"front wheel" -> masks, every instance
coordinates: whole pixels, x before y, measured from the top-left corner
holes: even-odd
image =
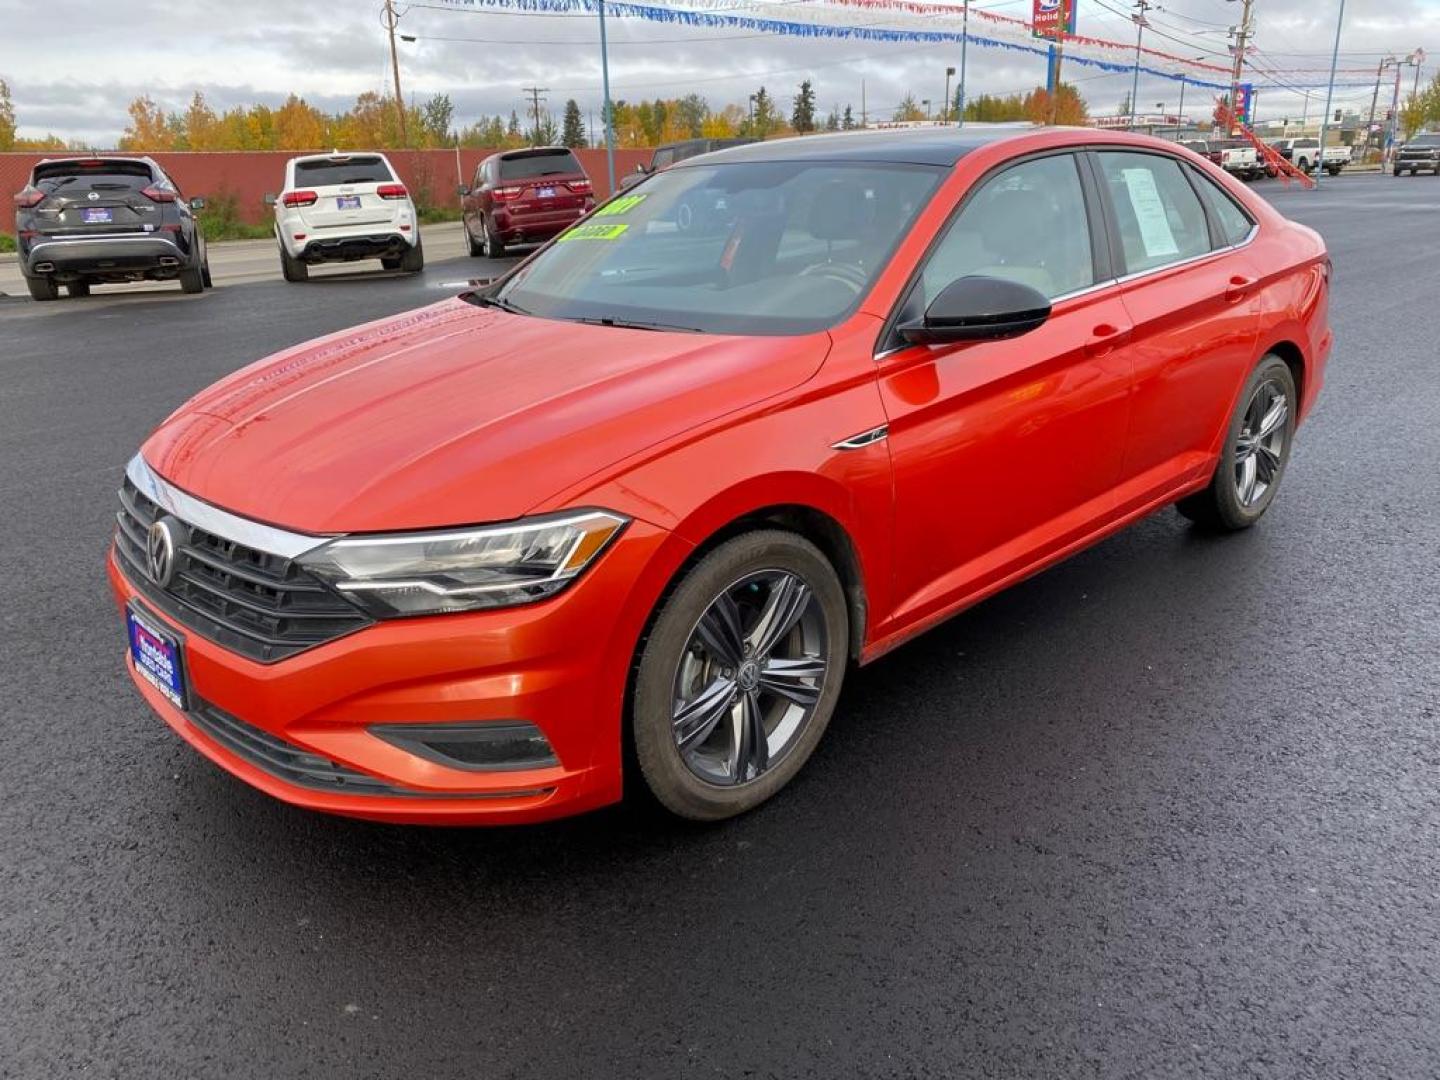
[[[744,533],[716,547],[688,572],[664,603],[643,648],[636,678],[631,724],[640,770],[651,792],[669,811],[691,820],[714,821],[744,813],[772,796],[798,773],[822,737],[838,700],[848,652],[849,624],[845,594],[833,567],[817,547],[798,535],[777,529]]]
[[[1219,531],[1236,531],[1250,527],[1262,517],[1276,495],[1290,455],[1298,409],[1298,399],[1294,379],[1288,365],[1276,355],[1266,355],[1248,378],[1226,433],[1224,446],[1210,484],[1203,490],[1178,502],[1179,513],[1199,525]]]

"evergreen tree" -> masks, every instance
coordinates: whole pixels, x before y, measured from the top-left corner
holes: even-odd
[[[587,145],[583,121],[577,101],[573,98],[566,101],[560,140],[563,145],[572,148],[581,148]]]
[[[793,108],[790,126],[800,135],[815,131],[815,95],[811,81],[807,79],[799,84],[799,89],[793,100]]]
[[[762,85],[753,97],[751,117],[748,122],[748,134],[763,139],[779,126],[779,119],[775,111],[773,100]]]
[[[844,108],[841,120],[841,130],[854,130],[857,126],[853,114],[852,106],[848,104]]]
[[[840,130],[841,122],[840,116],[834,108],[828,114],[825,123],[825,130],[831,132]]]

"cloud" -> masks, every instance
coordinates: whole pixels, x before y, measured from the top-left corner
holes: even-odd
[[[188,0],[126,0],[124,19],[91,17],[62,9],[89,6],[62,2],[49,19],[33,20],[30,0],[0,0],[0,25],[25,25],[25,50],[6,54],[0,75],[10,83],[22,135],[49,134],[112,145],[126,125],[127,102],[145,92],[168,108],[181,109],[198,89],[218,108],[260,101],[278,105],[293,90],[328,111],[347,107],[361,91],[390,89],[388,42],[379,21],[379,0],[314,6],[289,0]],[[885,117],[907,93],[936,103],[944,96],[946,66],[959,66],[959,46],[887,44],[778,37],[613,19],[610,26],[612,94],[627,99],[699,92],[715,107],[739,103],[762,82],[786,109],[800,79],[812,79],[822,112],[834,105]],[[446,92],[456,104],[457,123],[526,108],[523,86],[544,86],[553,111],[573,96],[586,112],[600,108],[600,64],[593,19],[535,15],[479,14],[411,7],[402,16],[401,32],[418,40],[400,43],[403,85],[408,98]],[[1334,30],[1335,2],[1268,0],[1257,8],[1257,51],[1251,58],[1262,117],[1320,111]],[[1423,0],[1348,0],[1340,82],[1359,84],[1336,90],[1336,107],[1368,108],[1375,64],[1384,51],[1404,54],[1426,42],[1440,65],[1440,4]],[[1228,64],[1225,30],[1238,8],[1215,0],[1171,0],[1151,13],[1147,45]],[[968,94],[1021,92],[1045,81],[1044,59],[973,46],[968,53]],[[1095,113],[1113,112],[1130,91],[1131,75],[1069,65],[1064,76],[1077,83]],[[1125,0],[1078,0],[1081,33],[1118,40],[1134,40]],[[1142,108],[1178,102],[1178,84],[1142,76],[1138,96]],[[975,0],[975,5],[1021,15],[1026,0]],[[1208,92],[1189,89],[1186,105],[1191,116],[1208,112]]]

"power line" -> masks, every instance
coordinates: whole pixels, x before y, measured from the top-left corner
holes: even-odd
[[[535,144],[539,146],[541,129],[540,114],[540,105],[542,101],[549,101],[539,95],[548,93],[550,88],[529,87],[521,88],[523,93],[529,94],[532,98],[534,125],[532,130]]]

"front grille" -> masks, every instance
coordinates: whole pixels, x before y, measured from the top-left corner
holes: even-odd
[[[541,796],[550,793],[548,788],[491,792],[462,792],[426,791],[395,786],[304,749],[235,717],[202,700],[186,715],[193,724],[222,747],[265,772],[288,783],[309,789],[347,795],[436,798],[520,798]]]
[[[146,533],[162,511],[126,477],[121,491],[114,550],[131,583],[166,616],[202,636],[251,659],[269,663],[372,624],[372,619],[288,559],[247,547],[182,521],[172,581],[164,590],[151,581],[146,571]]]

